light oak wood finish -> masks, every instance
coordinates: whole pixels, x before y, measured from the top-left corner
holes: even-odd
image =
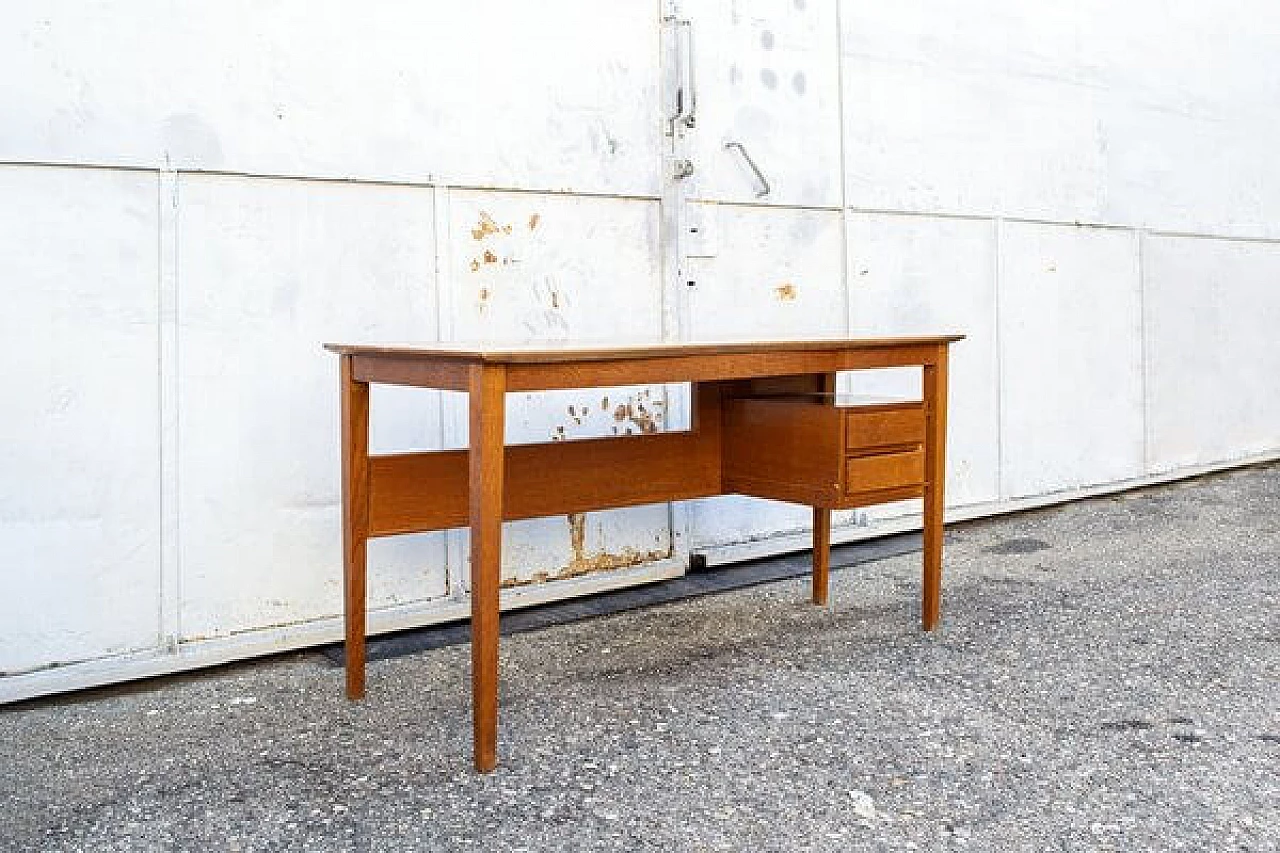
[[[852,452],[879,452],[887,447],[910,445],[921,445],[925,439],[925,413],[923,404],[918,402],[865,405],[851,407],[845,410],[845,450]]]
[[[340,360],[340,391],[344,573],[345,671],[347,697],[353,700],[363,697],[365,690],[364,652],[366,628],[366,591],[369,502],[369,385],[354,379],[353,357],[344,355]]]
[[[923,391],[927,422],[925,449],[926,484],[924,492],[922,598],[922,625],[925,631],[933,630],[939,621],[941,609],[941,588],[945,498],[945,458],[948,382],[948,348],[940,345],[936,358],[923,366]]]
[[[853,495],[924,485],[924,450],[914,449],[905,451],[852,456],[846,459],[844,485],[846,494]]]
[[[831,511],[830,507],[814,505],[812,511],[813,517],[812,550],[811,599],[815,605],[823,606],[827,605],[829,590],[831,530]],[[837,386],[837,374],[829,373],[821,376],[816,388],[825,406],[833,402]]]
[[[927,629],[937,623],[941,566],[947,347],[961,336],[892,339],[799,341],[610,347],[596,345],[490,348],[463,345],[395,346],[328,345],[340,355],[347,695],[354,700],[364,695],[367,541],[370,537],[470,526],[471,534],[472,678],[475,767],[484,773],[496,765],[501,534],[502,521],[735,493],[806,503],[814,510],[813,602],[827,602],[831,510],[919,496],[926,497],[923,620]],[[504,399],[506,392],[669,382],[691,382],[694,409],[689,431],[504,447]],[[470,398],[470,437],[467,449],[369,456],[369,382],[466,391]],[[848,406],[834,394],[836,371],[914,365],[925,368],[924,401],[876,406]]]
[[[471,542],[471,631],[474,764],[478,771],[487,772],[496,766],[500,570],[504,476],[505,366],[477,364],[470,367],[469,384],[470,409],[469,426],[469,507]]]

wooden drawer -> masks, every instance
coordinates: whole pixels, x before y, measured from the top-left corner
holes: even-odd
[[[898,447],[902,448],[923,443],[925,436],[925,418],[923,404],[919,402],[910,402],[868,406],[857,406],[843,409],[845,425],[845,450],[853,452],[872,451],[879,448]]]
[[[925,455],[922,448],[903,452],[899,452],[852,456],[845,460],[845,494],[853,494],[923,485],[925,470]]]

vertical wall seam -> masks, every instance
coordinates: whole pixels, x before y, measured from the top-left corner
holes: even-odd
[[[1135,229],[1135,235],[1137,244],[1138,302],[1140,358],[1140,374],[1139,379],[1142,434],[1142,474],[1152,473],[1152,444],[1150,432],[1151,426],[1148,373],[1149,369],[1148,323],[1146,314],[1147,296],[1146,268],[1145,255],[1146,233],[1145,229]]]
[[[160,549],[160,566],[158,614],[160,644],[175,655],[181,639],[181,573],[178,447],[180,430],[178,366],[178,290],[179,172],[168,168],[157,172],[158,334],[158,377]]]
[[[658,252],[661,336],[664,341],[680,341],[688,339],[692,327],[691,300],[684,281],[687,277],[686,260],[683,256],[686,194],[684,182],[674,179],[671,168],[672,161],[683,153],[684,139],[678,127],[667,127],[666,108],[670,78],[668,72],[678,47],[666,19],[679,17],[682,11],[675,0],[660,0],[657,5],[658,49],[657,63],[659,102],[663,106],[659,129],[661,141],[659,148],[659,229]],[[666,506],[671,559],[688,561],[692,550],[693,516],[691,503],[667,501]],[[669,415],[677,415],[675,423],[683,426],[692,422],[692,390],[677,389],[669,383],[663,386]],[[668,428],[674,425],[669,417]]]
[[[1006,496],[1004,461],[1005,425],[1004,384],[1005,361],[1002,349],[1001,318],[1002,284],[1001,266],[1004,222],[1003,218],[998,217],[991,220],[992,234],[993,328],[993,343],[997,367],[996,380],[996,398],[997,420],[996,429],[997,451],[996,456],[997,498],[1003,500]]]
[[[854,305],[850,275],[850,238],[848,185],[846,99],[843,57],[843,0],[837,0],[835,11],[836,20],[835,35],[839,137],[840,200],[842,239],[842,259],[841,272],[843,283],[845,326],[846,335],[851,334],[854,324],[852,313]]]
[[[436,309],[436,334],[439,341],[453,341],[456,337],[456,302],[450,265],[451,243],[451,210],[452,188],[446,185],[438,184],[433,187],[433,222],[435,265]],[[463,580],[467,564],[465,543],[462,530],[450,529],[443,532],[446,596],[453,601],[463,601],[466,597],[466,585]],[[438,391],[441,448],[462,446],[464,437],[459,423],[458,402],[454,396]]]

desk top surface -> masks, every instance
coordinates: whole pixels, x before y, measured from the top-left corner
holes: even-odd
[[[947,335],[874,338],[837,338],[794,340],[736,340],[678,343],[655,341],[594,341],[501,343],[483,342],[439,342],[391,344],[325,344],[325,349],[342,355],[408,357],[434,360],[499,363],[553,363],[603,361],[687,356],[763,354],[785,352],[866,350],[918,345],[948,344],[963,339],[963,335]]]

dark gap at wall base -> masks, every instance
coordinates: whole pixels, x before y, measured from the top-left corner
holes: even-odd
[[[501,618],[501,635],[509,635],[706,595],[725,592],[780,580],[809,576],[812,565],[811,551],[803,551],[698,571],[678,578],[505,612]],[[469,619],[451,622],[369,638],[366,645],[367,660],[383,660],[470,642]],[[831,569],[841,569],[922,550],[921,534],[917,532],[893,535],[832,547]],[[325,646],[319,651],[335,666],[343,666],[343,644]]]

